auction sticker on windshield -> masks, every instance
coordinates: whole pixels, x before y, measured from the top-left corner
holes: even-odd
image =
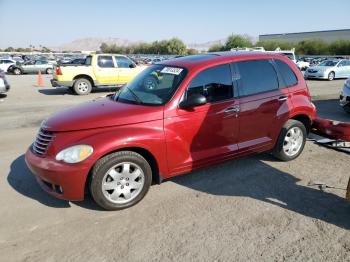
[[[183,70],[182,68],[170,67],[164,67],[161,71],[161,73],[166,73],[170,74],[179,75]]]

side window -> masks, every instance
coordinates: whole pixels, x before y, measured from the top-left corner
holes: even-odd
[[[297,78],[292,69],[284,62],[280,60],[275,60],[275,62],[277,66],[279,71],[282,76],[286,86],[280,86],[281,88],[286,87],[293,86],[297,84],[298,82]]]
[[[213,67],[205,70],[199,73],[191,82],[188,88],[187,93],[187,97],[188,97],[194,94],[201,94],[205,96],[208,102],[215,102],[232,98],[233,96],[232,76],[231,75],[230,65],[226,64],[227,65],[222,65]]]
[[[112,56],[98,56],[98,66],[104,68],[113,68],[114,66],[114,65],[113,61]]]
[[[341,61],[338,65],[338,67],[342,67],[346,65],[346,61],[345,60]]]
[[[239,95],[242,96],[251,95],[259,93],[264,92],[275,90],[279,88],[278,78],[274,68],[271,63],[267,60],[252,60],[250,61],[246,61],[234,63],[237,65],[238,73],[237,79],[239,84]]]
[[[350,66],[350,60],[346,60],[346,66]]]
[[[129,59],[125,57],[121,56],[115,56],[115,57],[117,64],[118,68],[130,68],[130,65],[134,63]]]
[[[87,56],[85,61],[85,65],[91,65],[92,57],[93,56]]]

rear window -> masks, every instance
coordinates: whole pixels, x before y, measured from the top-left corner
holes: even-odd
[[[292,69],[284,62],[280,60],[275,60],[276,66],[277,64],[278,69],[282,76],[285,83],[285,86],[280,86],[283,87],[287,87],[296,85],[298,81],[297,82],[297,78]]]
[[[236,67],[237,65],[238,73],[237,80],[239,84],[239,95],[244,96],[251,95],[274,90],[277,90],[279,86],[278,79],[276,72],[269,60],[252,60],[250,61],[244,61],[235,63]]]
[[[113,68],[114,66],[114,65],[113,61],[112,56],[98,56],[98,66],[104,68]]]

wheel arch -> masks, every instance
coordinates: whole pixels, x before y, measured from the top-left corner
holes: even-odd
[[[296,120],[302,122],[305,127],[307,131],[308,135],[311,129],[312,121],[308,115],[304,114],[297,114],[293,116],[290,119]]]
[[[80,74],[76,76],[73,78],[74,81],[78,79],[82,78],[86,79],[90,81],[92,87],[94,87],[94,81],[91,76],[84,74]]]

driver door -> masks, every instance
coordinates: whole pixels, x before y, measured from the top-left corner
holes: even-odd
[[[194,94],[200,94],[206,97],[208,103],[204,105],[185,109],[178,108],[174,116],[165,116],[164,125],[168,158],[168,162],[169,172],[173,175],[190,171],[194,168],[200,167],[219,160],[228,159],[237,153],[238,148],[237,144],[238,132],[238,113],[236,110],[238,106],[238,99],[234,99],[233,90],[232,77],[230,65],[226,64],[213,67],[200,72],[191,82],[184,95],[184,100]]]

